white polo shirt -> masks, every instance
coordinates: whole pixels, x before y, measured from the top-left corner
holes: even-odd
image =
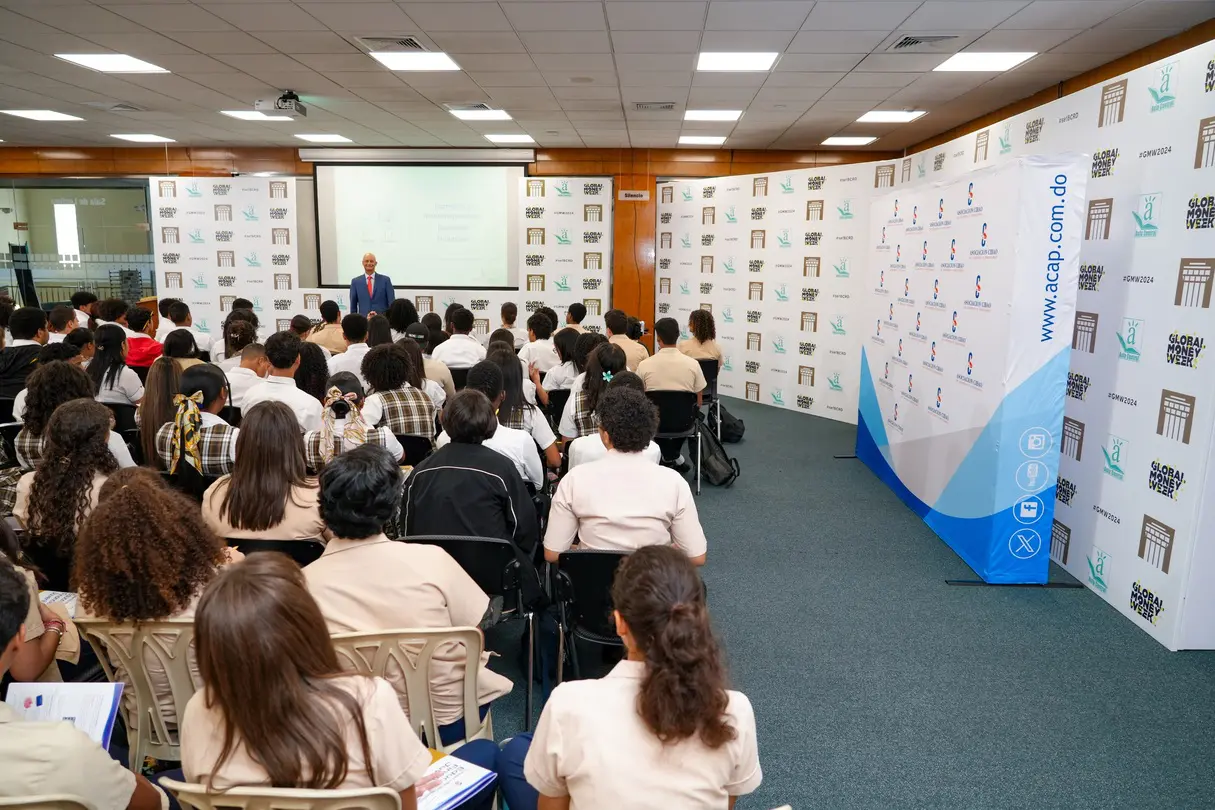
[[[48,344],[58,343],[63,341],[66,337],[66,333],[56,332],[48,332]]]
[[[162,343],[169,334],[179,329],[183,329],[191,334],[195,341],[197,347],[200,352],[210,352],[212,348],[212,344],[214,340],[210,334],[201,332],[191,326],[179,326],[169,322],[168,328],[165,328],[163,320],[161,324],[158,328],[155,340]]]
[[[632,551],[645,546],[674,544],[692,558],[706,553],[707,543],[688,482],[677,472],[655,464],[642,453],[624,453],[610,449],[602,459],[573,469],[562,479],[553,498],[544,543],[545,549],[559,553],[570,549],[576,536],[582,547],[605,550]]]
[[[499,424],[493,437],[483,442],[483,446],[495,451],[511,460],[524,481],[539,489],[543,484],[544,471],[537,451],[537,444],[528,432]],[[444,430],[436,440],[436,449],[441,448],[452,441]]]
[[[608,452],[600,434],[597,430],[595,433],[575,439],[570,443],[567,451],[569,459],[569,470],[577,466],[597,461],[606,457]],[[661,451],[657,444],[651,440],[649,445],[640,455],[658,465],[661,460]]]
[[[95,398],[98,402],[114,404],[131,405],[137,404],[144,397],[144,387],[137,374],[127,366],[123,366],[118,375],[111,380],[107,375],[103,377],[99,392]]]
[[[371,348],[366,342],[349,345],[345,352],[330,357],[328,361],[329,374],[331,376],[340,372],[349,372],[358,377],[366,394],[367,384],[361,372],[361,366],[364,359]]]
[[[432,354],[432,358],[443,363],[449,368],[468,368],[485,359],[487,350],[472,335],[462,334],[453,334],[450,338],[435,348]]]
[[[291,377],[270,376],[253,386],[245,393],[242,405],[242,417],[247,414],[249,409],[264,401],[280,401],[292,408],[303,431],[320,430],[322,407],[319,401],[296,386],[295,380]]]
[[[574,379],[579,375],[573,361],[568,361],[554,367],[545,374],[542,383],[546,391],[550,391],[570,388]]]
[[[526,368],[533,363],[542,375],[561,363],[551,338],[527,343],[519,351],[518,355]]]
[[[243,408],[246,395],[254,386],[264,382],[264,378],[260,377],[249,369],[237,365],[224,370],[228,379],[230,390],[230,405],[235,408]]]

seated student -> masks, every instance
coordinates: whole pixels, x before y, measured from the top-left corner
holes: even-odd
[[[30,376],[43,364],[59,360],[68,362],[74,366],[81,367],[81,360],[78,348],[73,344],[63,341],[56,343],[48,343],[40,348],[36,358],[36,363]],[[22,389],[13,400],[13,422],[22,422],[28,393],[28,378],[27,387]]]
[[[48,316],[48,343],[55,343],[62,342],[67,335],[76,328],[78,324],[75,316],[75,312],[71,307],[61,305],[53,308]]]
[[[560,363],[544,374],[542,387],[547,391],[562,389],[569,389],[579,372],[574,361],[574,354],[579,334],[574,329],[567,327],[557,332],[553,337],[553,344]]]
[[[501,408],[504,398],[502,366],[488,359],[472,367],[469,371],[466,388],[483,393],[490,401],[495,411],[499,413],[499,423],[492,437],[484,440],[482,445],[499,453],[511,460],[526,483],[538,490],[544,485],[544,468],[536,451],[537,444],[529,433],[509,426],[501,421]],[[436,446],[443,447],[452,441],[445,430],[436,440]]]
[[[64,337],[63,343],[76,347],[79,351],[79,360],[82,368],[86,368],[93,358],[95,351],[95,336],[91,329],[79,326]]]
[[[95,333],[95,354],[87,369],[88,375],[93,380],[97,402],[137,406],[144,396],[144,387],[138,376],[126,363],[129,346],[128,340],[122,327],[112,323],[100,326]]]
[[[236,445],[236,461],[231,474],[219,479],[206,490],[202,502],[202,514],[207,523],[218,536],[230,539],[306,539],[319,537],[324,528],[318,512],[316,481],[306,475],[303,437],[290,407],[281,402],[268,401],[243,411],[241,426]]]
[[[259,327],[259,322],[255,313],[250,309],[233,308],[225,319],[221,332],[223,339],[213,344],[210,352],[212,362],[219,362],[238,353],[239,349],[233,346],[232,333],[233,325],[239,322],[249,323],[253,328],[255,336]],[[240,301],[244,299],[236,299]]]
[[[297,314],[290,319],[287,330],[297,335],[301,340],[306,342],[314,327],[310,318],[302,314]],[[330,350],[321,345],[322,352],[328,361],[332,354]]]
[[[547,314],[540,312],[536,312],[529,318],[527,323],[529,340],[518,352],[518,356],[529,368],[534,365],[541,374],[545,373],[556,366],[561,362],[555,349],[552,338],[552,324]]]
[[[486,350],[470,333],[473,329],[475,318],[472,311],[465,309],[454,310],[451,316],[452,333],[450,338],[432,351],[433,358],[442,362],[450,368],[468,368],[485,358]]]
[[[368,326],[366,342],[369,347],[373,348],[377,346],[392,343],[396,340],[388,318],[384,315],[373,315],[367,319]]]
[[[426,327],[428,331],[427,350],[427,358],[433,357],[433,352],[438,346],[447,341],[449,335],[442,327],[442,318],[435,313],[428,313],[422,317],[421,324]]]
[[[600,438],[608,451],[603,459],[574,468],[562,479],[553,498],[545,540],[545,558],[553,562],[577,540],[580,547],[629,551],[649,545],[675,544],[700,566],[706,559],[706,540],[688,482],[679,473],[658,465],[644,455],[658,427],[658,411],[643,393],[621,386],[604,392],[598,408]]]
[[[315,343],[323,348],[332,355],[344,353],[347,345],[341,327],[341,311],[337,302],[333,300],[325,300],[320,305],[321,323],[313,327],[306,337],[307,342]]]
[[[175,397],[179,394],[182,371],[173,358],[162,356],[155,361],[149,370],[145,384],[145,394],[136,411],[136,421],[139,427],[141,448],[145,462],[157,469],[164,469],[158,458],[157,445],[157,435],[162,426],[172,421],[176,412]]]
[[[246,394],[252,387],[262,382],[269,373],[270,364],[264,346],[259,343],[251,343],[244,346],[236,357],[231,359],[238,361],[237,365],[230,367],[226,370],[231,399],[230,403],[233,408],[243,408]]]
[[[300,391],[304,392],[313,397],[323,405],[326,393],[326,384],[330,376],[329,363],[325,356],[323,347],[316,344],[300,342],[300,364],[294,375],[295,382]]]
[[[587,309],[583,303],[575,302],[568,306],[565,321],[565,328],[572,329],[575,333],[581,334],[587,330],[581,325],[587,314]]]
[[[567,447],[568,465],[569,469],[604,458],[608,452],[608,448],[604,445],[600,430],[596,432],[573,440]],[[632,372],[625,371],[614,375],[607,387],[607,391],[619,388],[629,388],[640,393],[645,394],[644,384],[639,376]],[[658,445],[653,441],[641,452],[644,458],[656,464],[660,463],[661,453]]]
[[[62,617],[40,601],[36,571],[21,566],[24,556],[16,534],[6,521],[0,521],[0,565],[10,564],[24,580],[30,598],[28,611],[25,617],[23,637],[15,640],[16,648],[8,667],[8,674],[14,682],[57,682],[63,679],[55,659],[65,633],[69,632],[69,620]],[[0,678],[4,677],[4,667],[0,667]],[[0,590],[0,599],[4,598]],[[4,795],[1,787],[0,795]]]
[[[78,594],[80,613],[122,623],[193,618],[201,593],[227,559],[225,545],[203,521],[193,501],[163,484],[159,475],[148,468],[138,467],[115,472],[101,489],[97,505],[81,527],[77,538],[72,584]],[[173,726],[177,726],[169,678],[159,657],[149,651],[144,654],[145,667],[161,710]],[[111,659],[116,680],[128,683],[128,691],[122,696],[129,709],[134,709],[134,696],[129,675],[117,660]],[[200,680],[191,654],[190,666],[196,685]]]
[[[442,389],[442,398],[436,399],[435,393],[431,393],[430,386],[426,387],[437,407],[441,407],[442,401],[455,393],[454,381],[448,367],[440,361],[434,360],[428,353],[430,334],[429,330],[422,324],[418,323],[406,328],[406,337],[416,343],[418,352],[422,359],[421,372],[422,378],[438,384]],[[397,341],[400,345],[407,345],[402,343],[403,338]],[[412,348],[409,353],[413,359],[414,355]],[[415,358],[415,366],[418,365]]]
[[[48,580],[47,589],[70,591],[69,578],[77,529],[95,506],[102,485],[120,466],[108,446],[112,414],[104,405],[87,399],[74,399],[59,406],[52,415],[46,429],[41,461],[35,471],[24,474],[18,481],[13,515],[27,531],[27,554]]]
[[[560,454],[556,444],[556,437],[546,417],[534,404],[527,401],[519,362],[511,350],[504,345],[493,343],[486,359],[497,364],[502,369],[504,397],[497,410],[498,423],[522,431],[531,437],[544,454],[546,464],[550,467],[560,467]]]
[[[132,773],[70,722],[28,721],[8,704],[0,703],[0,783],[0,797],[21,799],[32,796],[69,795],[84,798],[97,810],[160,810],[167,798],[143,776]],[[9,561],[0,560],[0,678],[11,671],[23,645],[23,638],[32,630],[25,622],[32,613],[26,582]]]
[[[500,538],[512,542],[521,561],[527,566],[528,574],[524,579],[525,594],[530,602],[539,594],[539,582],[530,563],[538,542],[538,518],[527,487],[511,461],[482,443],[496,433],[498,424],[491,402],[482,392],[464,389],[447,400],[441,418],[451,442],[414,467],[405,484],[402,521],[406,535],[456,535]]]
[[[335,357],[329,362],[329,370],[331,375],[341,372],[349,372],[360,378],[360,383],[367,387],[361,376],[361,369],[363,360],[371,348],[367,342],[368,330],[368,319],[363,315],[355,313],[345,316],[342,320],[342,333],[347,345],[346,351]]]
[[[420,322],[414,302],[407,298],[397,298],[392,303],[385,314],[388,320],[391,331],[391,338],[393,342],[397,341],[407,336],[409,327]]]
[[[679,327],[675,319],[667,317],[658,320],[655,325],[655,335],[659,350],[651,357],[641,362],[637,368],[637,372],[644,382],[647,391],[681,391],[697,394],[697,405],[701,403],[704,390],[707,384],[699,363],[678,349]],[[680,454],[685,439],[658,439],[664,460],[674,464],[683,472],[690,467]]]
[[[318,471],[340,454],[365,444],[383,447],[399,462],[403,457],[404,451],[397,439],[387,427],[372,427],[364,420],[362,409],[365,399],[364,390],[358,378],[350,372],[338,372],[327,380],[327,391],[322,418],[322,428],[318,431],[309,431],[304,435],[305,459],[309,469]]]
[[[554,689],[534,732],[518,735],[504,745],[498,768],[502,790],[511,810],[568,807],[635,807],[640,796],[648,808],[732,809],[736,797],[753,792],[762,781],[753,708],[744,694],[728,689],[727,671],[711,625],[702,581],[685,557],[668,547],[639,549],[618,565],[611,591],[615,624],[628,655],[605,678],[565,682]]]
[[[430,396],[413,383],[423,383],[406,347],[398,344],[388,344],[375,347],[365,356],[362,366],[363,377],[368,381],[371,390],[362,409],[362,414],[367,426],[386,428],[391,434],[416,436],[432,439],[434,434],[436,409]]]
[[[177,298],[167,297],[165,298],[159,298],[157,304],[159,319],[154,338],[159,342],[163,343],[164,338],[176,327],[170,317],[169,308],[172,304],[181,301]]]
[[[13,334],[13,340],[0,349],[0,398],[14,398],[25,386],[26,379],[36,366],[38,353],[48,340],[46,315],[41,309],[33,307],[22,307],[13,311],[8,325]]]
[[[423,391],[430,398],[436,409],[440,409],[449,395],[447,388],[451,387],[451,395],[455,391],[453,378],[449,369],[443,363],[425,358],[421,347],[413,337],[407,336],[394,344],[405,350],[410,360],[410,375],[408,379],[410,385]],[[435,378],[430,377],[432,373],[438,374]]]
[[[156,457],[169,473],[179,475],[220,476],[233,472],[240,429],[230,425],[219,415],[227,404],[227,390],[225,374],[214,364],[201,363],[185,370],[180,376],[180,392],[172,399],[175,410],[172,421],[162,424],[155,433]],[[185,473],[188,466],[194,473]]]
[[[80,290],[72,294],[70,301],[79,327],[92,330],[95,326],[90,322],[93,320],[98,299],[96,295],[87,291]]]
[[[518,350],[529,340],[528,330],[516,326],[518,311],[517,305],[512,302],[505,302],[501,307],[501,328],[507,330],[512,334],[513,348]]]
[[[325,467],[320,476],[320,510],[331,537],[321,558],[302,569],[309,589],[325,618],[330,633],[387,631],[399,628],[444,628],[479,625],[489,606],[489,598],[447,552],[435,546],[390,541],[383,533],[384,524],[394,516],[402,483],[401,470],[383,449],[364,446],[344,454]],[[449,745],[465,737],[463,688],[465,652],[461,646],[452,644],[436,651],[430,669],[430,690],[442,745]],[[485,712],[493,700],[512,691],[511,681],[485,667],[490,654],[483,651],[478,678],[477,701]],[[403,675],[394,668],[387,677],[396,689],[404,709],[409,710]]]
[[[626,330],[626,334],[629,339],[635,341],[640,341],[644,334],[644,328],[640,320],[634,316],[629,316]]]
[[[465,308],[462,304],[453,301],[446,306],[443,318],[443,329],[449,336],[454,333],[453,323],[452,319],[455,312]]]
[[[154,339],[151,321],[152,313],[137,306],[131,306],[128,310],[125,322],[126,333],[129,346],[127,361],[128,366],[140,368],[149,367],[154,360],[162,355],[164,350],[163,344]]]
[[[568,441],[597,432],[596,407],[602,394],[615,375],[626,371],[626,361],[624,351],[614,344],[604,344],[599,346],[589,358],[583,384],[576,390],[572,388],[559,423],[560,434]]]
[[[168,307],[168,319],[170,324],[168,328],[158,329],[157,339],[164,342],[173,331],[180,329],[184,329],[190,333],[194,339],[198,352],[210,354],[213,340],[210,334],[195,327],[189,306],[184,301],[173,300]]]
[[[603,335],[593,332],[586,332],[577,336],[573,356],[573,361],[577,374],[568,386],[572,397],[582,390],[586,376],[587,365],[591,357],[600,346],[608,344],[608,339]]]
[[[678,343],[678,350],[695,360],[706,359],[717,359],[719,367],[723,361],[723,353],[715,340],[716,334],[714,317],[711,312],[701,309],[693,309],[689,316],[688,327],[691,337]]]
[[[252,387],[245,393],[242,409],[242,414],[261,402],[278,401],[287,404],[295,414],[302,431],[319,430],[321,426],[321,402],[297,386],[295,375],[300,366],[301,340],[291,332],[279,332],[268,338],[265,344],[265,352],[270,365],[267,378]]]
[[[613,309],[604,314],[604,320],[609,342],[620,347],[625,353],[628,371],[636,371],[638,365],[650,355],[645,346],[628,336],[629,316],[620,309]],[[641,327],[638,321],[637,328]]]
[[[95,304],[94,331],[104,325],[116,325],[121,327],[125,332],[129,332],[127,321],[130,306],[126,300],[119,298],[107,298]]]
[[[199,357],[199,349],[195,341],[193,333],[185,329],[174,329],[167,337],[163,346],[163,355],[172,358],[183,371],[204,361]]]
[[[218,361],[212,360],[226,373],[241,365],[241,353],[244,348],[257,342],[256,328],[251,324],[245,321],[235,321],[229,326],[228,343],[232,350],[230,354],[222,360]],[[222,345],[222,341],[217,341],[214,345],[218,346]]]

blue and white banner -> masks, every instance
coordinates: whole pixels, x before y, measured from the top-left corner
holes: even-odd
[[[1025,157],[948,182],[903,189],[872,202],[862,322],[869,328],[862,349],[857,455],[986,581],[1000,583],[1045,583],[1049,564],[1050,538],[1082,237],[1087,167],[1079,156],[1053,159]]]

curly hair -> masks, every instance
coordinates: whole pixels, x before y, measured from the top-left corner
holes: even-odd
[[[299,342],[299,354],[300,364],[294,376],[297,386],[303,391],[323,402],[325,394],[325,385],[328,378],[328,363],[321,347],[317,344],[309,342]]]
[[[234,344],[232,328],[235,323],[242,322],[248,323],[253,327],[255,338],[259,323],[256,314],[250,309],[233,309],[224,320],[222,331],[225,358],[233,356],[240,350]]]
[[[87,516],[92,506],[92,488],[94,475],[108,476],[118,469],[118,464],[107,445],[112,419],[111,409],[91,399],[76,399],[65,403],[55,410],[47,425],[42,457],[37,467],[30,486],[27,526],[35,544],[48,547],[61,557],[70,556],[78,527]]]
[[[238,320],[230,323],[225,329],[225,338],[233,353],[227,356],[235,356],[248,346],[257,342],[257,331],[255,326],[248,321]]]
[[[585,372],[590,355],[600,346],[609,342],[607,338],[601,334],[592,332],[584,332],[577,337],[573,354],[573,360],[578,371]]]
[[[93,384],[84,370],[77,365],[63,360],[57,360],[39,365],[28,378],[26,384],[27,391],[24,415],[24,429],[34,435],[40,436],[44,433],[54,411],[65,402],[76,399],[93,399],[94,393]]]
[[[193,500],[164,486],[158,474],[146,468],[136,467],[116,471],[101,488],[99,502],[84,522],[77,537],[72,581],[83,605],[94,614],[120,623],[165,619],[185,609],[213,578],[225,558],[224,543],[210,530]]]
[[[600,426],[607,434],[614,448],[622,452],[631,453],[641,452],[647,448],[657,431],[659,422],[657,409],[646,397],[644,393],[637,392],[626,385],[615,386],[615,378],[601,397],[596,408]]]
[[[405,350],[409,358],[410,365],[406,380],[412,387],[423,390],[426,378],[425,371],[425,362],[421,347],[414,338],[406,337],[397,341],[395,345]]]
[[[419,316],[413,301],[407,298],[397,298],[389,307],[385,314],[388,319],[392,329],[403,335],[411,324],[419,323]]]
[[[403,387],[413,374],[412,361],[406,348],[398,344],[377,345],[367,352],[362,362],[360,370],[363,378],[369,387],[370,392],[378,392],[395,390]]]
[[[693,309],[689,316],[689,329],[696,340],[702,343],[714,340],[716,335],[714,318],[711,312],[701,309]]]

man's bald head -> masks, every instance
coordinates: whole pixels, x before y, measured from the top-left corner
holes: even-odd
[[[370,274],[374,272],[377,265],[377,259],[373,253],[367,252],[362,259],[362,263],[365,273]]]

